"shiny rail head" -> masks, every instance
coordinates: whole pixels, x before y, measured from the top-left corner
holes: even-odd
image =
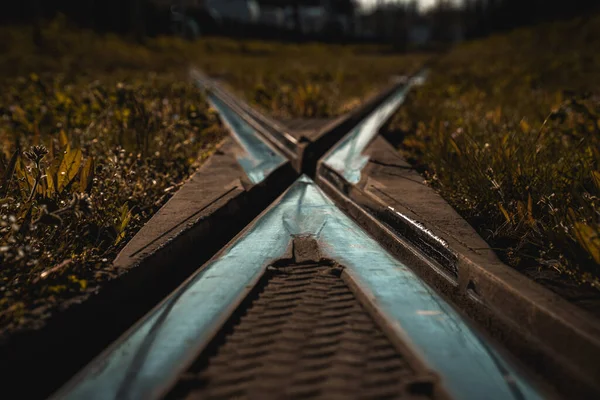
[[[274,145],[285,155],[290,159],[295,158],[299,150],[298,148],[299,144],[297,139],[287,131],[285,127],[257,110],[224,88],[217,82],[212,79],[195,67],[191,67],[189,74],[193,81],[208,94],[218,98],[223,102],[227,104],[249,125],[258,133],[269,141]]]
[[[207,90],[205,89],[211,88],[214,84],[213,80],[206,75],[197,68],[193,67],[190,67],[189,71],[189,75],[201,88]]]
[[[392,206],[387,206],[387,209],[394,214],[430,238],[438,244],[447,249],[449,248],[449,244],[445,240],[438,236],[434,234],[431,230],[427,229],[424,225],[417,221],[412,219],[396,210]]]
[[[458,262],[458,255],[449,245],[446,241],[417,221],[404,214],[397,211],[391,206],[387,206],[383,213],[376,211],[375,216],[391,229],[394,234],[400,238],[406,239],[410,244],[414,246],[425,255],[436,261],[442,268],[441,273],[452,281],[454,285],[458,284],[459,273]],[[373,214],[371,210],[368,211]]]
[[[267,267],[283,257],[292,242],[299,236],[314,238],[323,257],[342,265],[364,298],[368,299],[396,336],[432,370],[440,376],[442,384],[452,396],[458,399],[537,399],[542,398],[528,382],[466,323],[460,315],[432,290],[406,265],[394,258],[347,216],[308,178],[303,176],[216,258],[193,276],[67,385],[55,398],[70,399],[157,398],[167,391],[180,373],[188,366],[265,272]]]
[[[252,183],[256,184],[261,182],[271,173],[286,162],[285,158],[258,135],[255,130],[224,102],[218,96],[208,93],[207,97],[209,102],[218,112],[223,122],[239,145],[243,148],[245,154],[240,154],[236,155],[236,159],[245,172]]]
[[[350,183],[355,184],[360,181],[362,171],[369,161],[369,156],[363,154],[368,145],[379,132],[381,128],[392,116],[404,101],[411,88],[423,80],[426,73],[423,71],[415,76],[405,80],[406,83],[389,96],[387,100],[373,111],[366,117],[343,138],[330,152],[324,160],[325,164],[340,174],[346,180]]]
[[[350,197],[349,193],[353,190],[354,186],[346,181],[340,174],[323,163],[319,170],[319,177],[329,186],[335,190],[339,195],[352,202],[388,230],[393,236],[414,248],[431,261],[435,261],[437,270],[454,285],[458,284],[459,271],[458,266],[458,253],[442,238],[408,215],[399,212],[381,200],[376,200],[368,193],[363,193],[359,190],[354,192]]]

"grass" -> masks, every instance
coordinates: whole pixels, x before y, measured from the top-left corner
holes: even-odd
[[[110,264],[121,248],[168,199],[188,176],[209,154],[225,133],[217,118],[200,93],[186,78],[187,66],[193,62],[209,73],[221,77],[258,107],[279,117],[336,115],[348,110],[386,82],[390,74],[412,72],[426,59],[424,55],[404,56],[390,54],[383,47],[303,45],[210,39],[192,43],[173,38],[150,39],[144,47],[115,36],[99,36],[91,32],[71,30],[64,19],[60,18],[43,27],[44,46],[39,49],[33,45],[31,29],[20,27],[0,27],[0,257],[0,333],[38,326],[41,320],[70,301],[94,292],[104,282],[119,275]]]
[[[510,265],[535,277],[558,275],[558,279],[600,289],[600,44],[600,16],[596,15],[565,22],[543,25],[460,45],[439,59],[432,70],[428,82],[409,96],[405,107],[398,112],[389,127],[388,136],[400,142],[399,147],[411,162],[424,173],[428,181],[464,216]]]
[[[126,242],[171,195],[224,135],[215,114],[210,112],[201,94],[191,85],[163,76],[152,79],[132,78],[119,83],[97,82],[67,84],[59,78],[43,80],[33,74],[27,78],[16,79],[2,89],[1,100],[0,140],[6,152],[0,154],[0,306],[0,325],[35,323],[39,315],[31,311],[49,308],[71,297],[96,290],[98,283],[118,275],[111,268],[111,261]]]
[[[236,91],[247,99],[250,103],[279,118],[300,117],[325,117],[339,115],[350,110],[360,104],[366,96],[376,93],[387,83],[392,75],[414,73],[431,56],[423,54],[400,55],[391,53],[385,47],[369,46],[351,46],[311,44],[305,45],[274,45],[257,42],[253,43],[242,43],[215,57],[210,57],[212,49],[227,42],[210,41],[205,43],[203,47],[209,56],[199,57],[195,62],[203,68],[207,73],[221,77]],[[231,68],[237,64],[239,68]]]

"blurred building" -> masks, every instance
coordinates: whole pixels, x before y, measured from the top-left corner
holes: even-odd
[[[406,41],[408,22],[410,12],[407,6],[403,4],[398,4],[386,3],[372,9],[371,11],[360,16],[357,28],[357,35],[360,37],[370,38],[388,42],[402,43]]]
[[[438,1],[437,6],[424,13],[420,12],[415,1],[398,3],[383,3],[374,8],[369,12],[362,15],[359,19],[357,33],[361,37],[367,37],[381,41],[392,43],[400,48],[416,48],[427,47],[433,44],[451,44],[462,41],[464,37],[464,19],[460,9],[456,8],[447,0]]]
[[[357,7],[354,0],[185,0],[152,0],[163,7],[170,7],[174,20],[180,22],[186,19],[186,25],[197,27],[188,29],[201,31],[210,30],[215,27],[234,29],[233,25],[246,26],[261,26],[279,29],[290,32],[296,32],[306,35],[321,35],[325,34],[347,36],[353,36],[357,17],[356,13]]]

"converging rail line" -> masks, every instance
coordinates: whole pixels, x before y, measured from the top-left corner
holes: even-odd
[[[152,312],[111,348],[79,375],[58,397],[70,399],[153,398],[163,396],[178,379],[183,370],[197,358],[227,318],[270,269],[275,276],[285,272],[285,263],[301,265],[326,262],[339,268],[346,284],[355,289],[355,295],[366,302],[358,308],[374,311],[401,350],[396,353],[414,364],[413,368],[426,374],[419,377],[428,396],[444,396],[446,391],[456,399],[540,399],[533,389],[478,336],[465,323],[445,302],[418,279],[407,266],[397,261],[339,210],[306,176],[299,180],[234,242]],[[332,306],[313,316],[313,325],[308,324],[305,334],[285,338],[285,331],[276,332],[271,344],[265,344],[259,364],[283,361],[269,356],[281,351],[277,342],[304,347],[310,346],[312,337],[318,336],[319,328],[338,328],[338,333],[354,328],[352,323],[324,311],[336,311],[335,299],[330,299]],[[315,340],[315,355],[307,354],[303,361],[326,361],[326,357],[358,357],[364,350],[350,348],[333,351],[328,343]],[[269,312],[274,312],[282,324],[295,314],[286,309],[274,310],[265,307],[261,327],[274,327],[277,322]],[[281,293],[302,295],[309,287],[292,286]],[[262,380],[261,374],[245,377],[250,383]],[[246,333],[256,341],[261,337],[260,330]],[[341,386],[352,381],[352,374],[341,378]],[[232,341],[236,332],[245,328],[241,323],[233,329]],[[370,363],[361,363],[357,368],[371,368]],[[266,390],[255,398],[269,397]],[[341,303],[338,312],[342,313],[347,307]],[[239,312],[249,316],[252,309]],[[244,352],[239,352],[237,357],[244,358]],[[236,375],[231,373],[234,383]]]
[[[371,162],[388,156],[375,135],[404,100],[410,88],[424,80],[424,72],[398,82],[351,117],[330,122],[323,128],[300,132],[261,115],[195,69],[191,75],[207,92],[208,99],[232,134],[236,144],[232,154],[252,185],[264,184],[274,172],[291,163],[299,175],[280,196],[192,276],[52,396],[56,399],[128,399],[333,398],[488,399],[539,399],[556,397],[554,389],[513,356],[468,316],[478,311],[492,322],[509,320],[484,310],[487,298],[474,283],[464,284],[463,256],[451,243],[384,198],[387,189],[373,179],[383,166]],[[453,297],[468,285],[471,311],[458,309]]]

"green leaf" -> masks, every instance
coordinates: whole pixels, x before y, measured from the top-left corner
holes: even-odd
[[[63,158],[58,170],[57,182],[57,186],[58,192],[62,192],[63,189],[75,178],[78,173],[81,166],[82,154],[81,149],[73,149],[67,151]]]

